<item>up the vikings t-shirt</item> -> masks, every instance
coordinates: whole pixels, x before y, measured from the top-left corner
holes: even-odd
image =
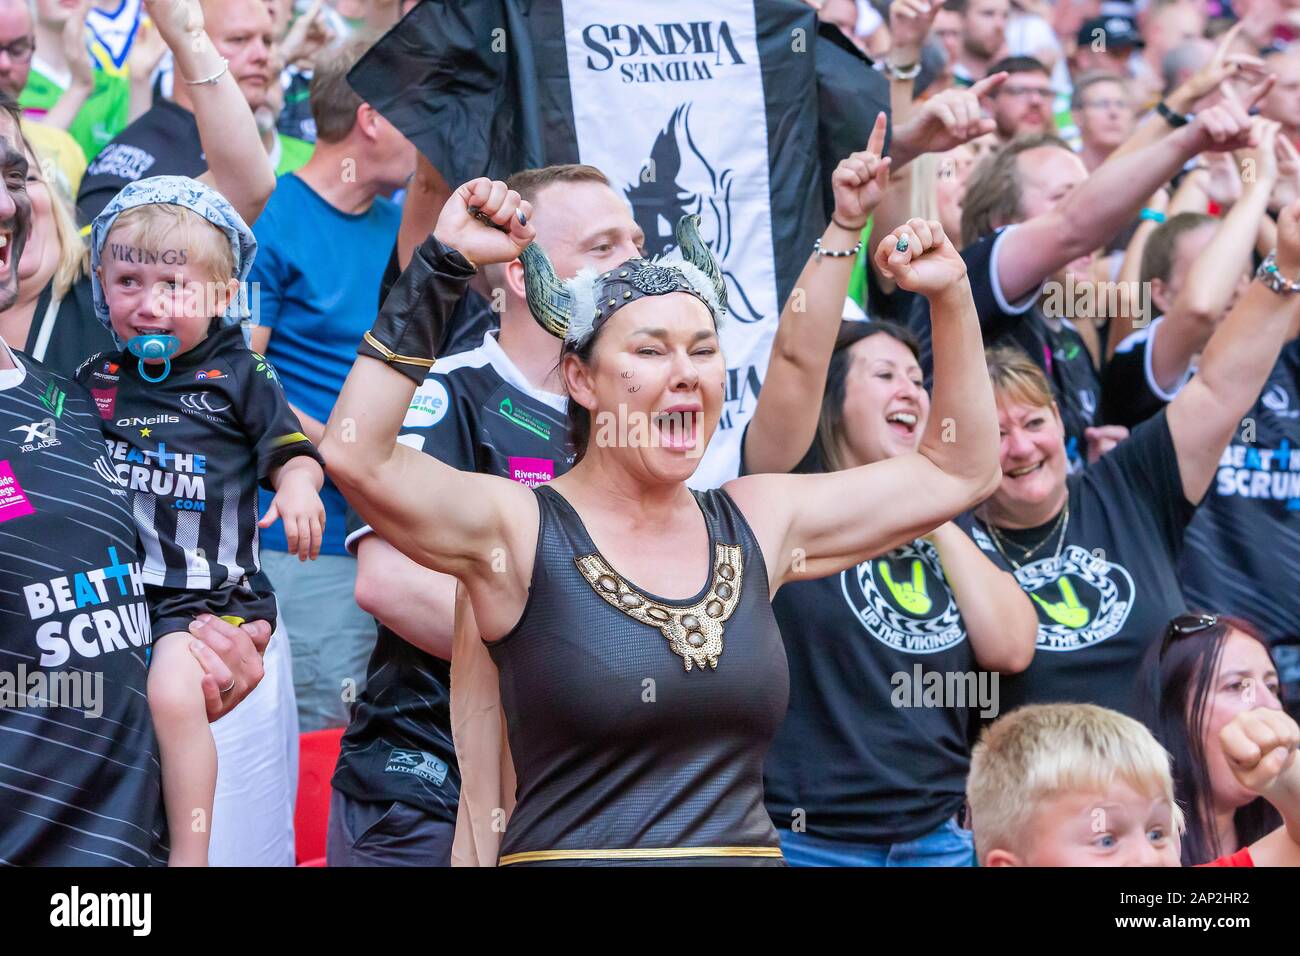
[[[1177,573],[1184,533],[1196,509],[1184,495],[1173,441],[1163,409],[1096,463],[1068,478],[1069,517],[1059,558],[1052,555],[1054,544],[1049,542],[1046,557],[1039,556],[1018,569],[1001,553],[984,525],[968,514],[957,520],[997,566],[1013,572],[1038,612],[1039,628],[1035,656],[1027,671],[1000,679],[1001,713],[1025,703],[1072,702],[1095,703],[1134,716],[1138,709],[1137,671],[1149,643],[1160,639],[1169,620],[1186,610]],[[1020,556],[1015,543],[1029,547],[1048,536],[1056,519],[1040,527],[1017,532],[998,531],[1013,544],[1002,546],[1012,558]]]
[[[18,354],[19,372],[0,372],[0,865],[135,866],[165,863],[159,757],[145,691],[151,633],[136,536],[127,493],[107,459],[96,404],[79,385]]]
[[[979,680],[990,691],[992,675],[979,675],[963,621],[933,545],[922,539],[829,577],[786,584],[772,601],[790,667],[790,710],[768,753],[765,769],[766,805],[776,827],[787,830],[797,822],[813,837],[867,842],[907,842],[934,830],[962,807],[969,756],[967,733],[972,711],[981,709]],[[963,677],[960,687],[965,706],[947,706],[933,691],[958,686],[946,675],[972,675],[974,687]]]

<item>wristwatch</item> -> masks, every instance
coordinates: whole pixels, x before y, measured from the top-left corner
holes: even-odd
[[[1259,279],[1271,291],[1281,294],[1288,294],[1300,292],[1300,279],[1291,282],[1281,275],[1276,263],[1276,250],[1268,254],[1255,273],[1255,278]]]
[[[1166,104],[1164,100],[1160,100],[1155,106],[1155,110],[1171,127],[1176,128],[1184,126],[1191,122],[1193,118],[1193,114],[1184,114],[1178,113],[1173,110]]]

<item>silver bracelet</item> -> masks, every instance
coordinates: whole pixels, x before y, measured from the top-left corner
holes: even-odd
[[[222,58],[222,66],[217,72],[210,76],[199,80],[184,80],[185,83],[192,86],[205,85],[212,85],[218,82],[220,78],[228,72],[229,63],[226,58]]]
[[[823,256],[834,258],[854,257],[861,251],[863,243],[860,239],[852,249],[838,251],[824,250],[822,247],[822,240],[819,238],[815,240],[813,250],[815,255],[819,258]]]

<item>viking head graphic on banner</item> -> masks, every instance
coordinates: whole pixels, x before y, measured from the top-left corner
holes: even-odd
[[[675,245],[674,226],[684,216],[693,214],[701,217],[700,233],[719,262],[728,285],[731,316],[746,324],[765,318],[751,302],[742,284],[725,263],[733,241],[732,197],[733,173],[731,169],[719,169],[702,154],[691,135],[689,102],[678,105],[656,137],[636,182],[625,189],[635,220],[645,234],[645,255],[650,258],[671,251]]]

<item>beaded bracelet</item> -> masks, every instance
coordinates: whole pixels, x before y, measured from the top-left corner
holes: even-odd
[[[860,239],[852,249],[836,251],[826,250],[822,249],[822,240],[819,238],[815,240],[813,248],[814,254],[819,258],[824,256],[834,258],[854,257],[862,250],[862,242]]]

